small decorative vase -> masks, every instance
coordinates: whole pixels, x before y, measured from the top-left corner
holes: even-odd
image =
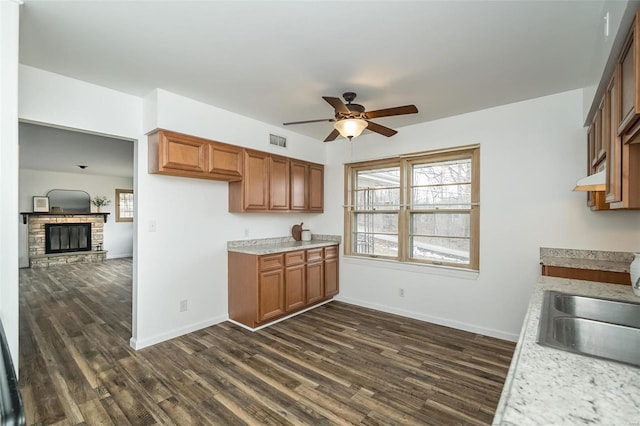
[[[631,262],[630,267],[630,271],[631,281],[634,293],[638,296],[640,296],[640,253],[635,253],[635,259]]]
[[[96,206],[96,212],[99,213],[101,212],[101,206]]]

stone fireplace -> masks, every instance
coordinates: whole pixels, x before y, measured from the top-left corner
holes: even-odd
[[[102,250],[104,223],[106,219],[106,214],[70,214],[30,213],[28,217],[28,231],[29,263],[31,268],[42,267],[71,263],[83,263],[100,262],[105,260],[107,251]]]

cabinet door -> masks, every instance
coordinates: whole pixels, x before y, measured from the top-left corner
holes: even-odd
[[[268,210],[269,190],[268,180],[269,176],[268,170],[269,164],[269,159],[267,154],[248,150],[245,153],[244,162],[243,189],[243,205],[245,210]]]
[[[159,160],[161,168],[206,173],[206,151],[208,143],[203,140],[183,135],[166,132],[160,132]]]
[[[606,168],[607,172],[606,181],[606,202],[611,203],[621,202],[622,193],[622,176],[621,139],[614,124],[619,122],[619,105],[618,100],[620,87],[618,83],[620,76],[620,65],[615,68],[613,77],[607,88],[606,96],[610,99],[608,100],[609,110],[609,135],[605,146],[606,152]]]
[[[594,173],[596,167],[601,159],[599,155],[602,145],[602,103],[595,115],[594,121],[593,123],[595,135],[593,157],[591,165],[592,167],[591,173]]]
[[[307,264],[306,270],[307,274],[306,278],[307,282],[306,291],[306,300],[308,304],[314,303],[323,299],[324,297],[324,266],[323,262],[313,263]]]
[[[208,172],[212,174],[218,174],[230,176],[242,177],[243,167],[243,156],[241,148],[213,142],[209,144]]]
[[[320,165],[312,165],[309,166],[309,184],[308,188],[309,210],[316,212],[323,212],[324,188],[324,167]]]
[[[270,158],[269,181],[270,186],[269,199],[269,206],[270,210],[289,210],[289,161],[287,158],[271,156]]]
[[[620,107],[620,112],[619,123],[617,127],[618,133],[620,136],[632,125],[637,118],[640,111],[640,98],[639,94],[640,86],[640,66],[635,65],[638,47],[639,49],[637,38],[639,35],[638,26],[640,25],[639,18],[639,12],[637,12],[635,21],[624,43],[618,63],[620,66],[620,97],[618,100]]]
[[[305,264],[301,264],[293,266],[287,267],[285,271],[285,308],[287,312],[301,308],[306,304],[306,291],[305,268]]]
[[[291,162],[291,179],[290,190],[291,210],[308,210],[307,185],[307,171],[308,167],[306,163],[293,160]]]
[[[258,292],[258,312],[257,321],[261,322],[280,315],[285,312],[284,303],[284,274],[282,269],[278,269],[259,273]]]

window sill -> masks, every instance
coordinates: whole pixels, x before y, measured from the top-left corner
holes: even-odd
[[[471,270],[464,268],[459,268],[448,266],[440,266],[427,264],[409,263],[386,259],[362,257],[358,256],[349,256],[345,255],[343,258],[343,263],[389,269],[394,269],[407,272],[412,272],[436,275],[458,278],[469,280],[477,280],[479,276],[479,271]]]

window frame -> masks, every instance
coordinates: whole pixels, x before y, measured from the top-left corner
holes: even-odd
[[[133,189],[116,189],[115,192],[116,205],[115,208],[116,218],[116,222],[133,222],[133,217],[122,217],[120,207],[120,194],[133,194],[134,193]]]
[[[344,252],[345,256],[396,261],[402,263],[457,268],[475,271],[479,271],[480,243],[479,222],[480,214],[480,145],[470,145],[459,147],[401,155],[396,157],[345,164],[344,209]],[[415,208],[411,205],[412,177],[413,166],[422,164],[435,163],[468,158],[471,162],[471,198],[469,208],[453,209],[469,214],[469,263],[465,264],[427,259],[412,258],[411,249],[411,218],[413,213],[442,211],[444,214],[448,209],[433,209]],[[359,171],[381,169],[387,167],[400,167],[400,205],[398,210],[392,211],[398,213],[398,256],[389,256],[354,252],[353,239],[356,223],[356,214],[364,211],[356,209],[355,197],[356,189],[356,176]]]

